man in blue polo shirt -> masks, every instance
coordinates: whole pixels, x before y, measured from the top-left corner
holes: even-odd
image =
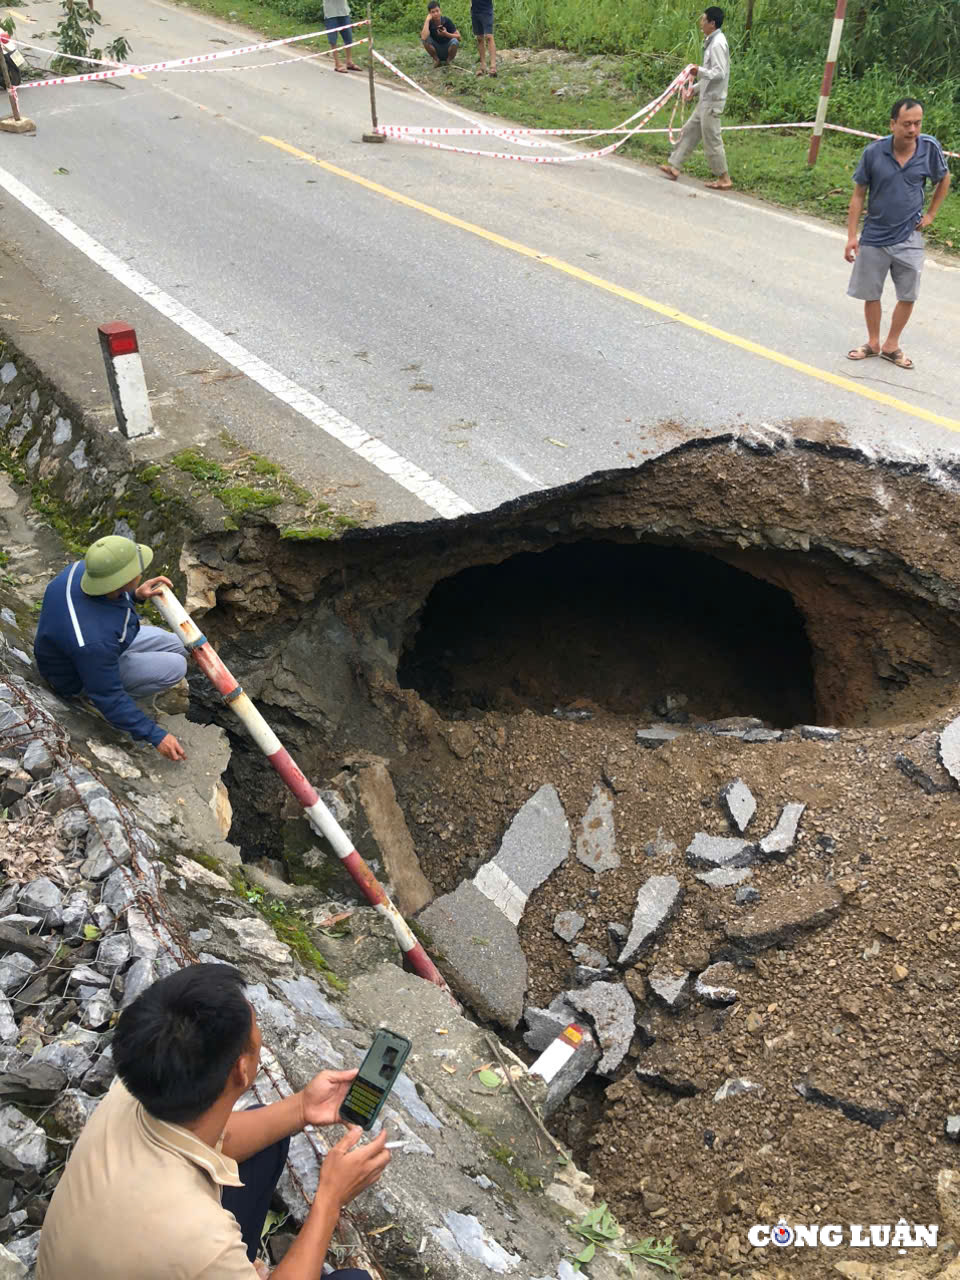
[[[854,264],[847,295],[863,299],[868,341],[847,353],[850,361],[879,356],[904,369],[913,369],[913,361],[900,349],[900,336],[911,315],[917,297],[924,258],[923,229],[931,224],[949,189],[951,178],[939,141],[921,132],[923,106],[917,99],[905,98],[895,103],[891,112],[891,134],[866,146],[853,179],[855,185],[848,212],[848,237],[844,257]],[[881,345],[882,291],[888,274],[892,275],[897,299],[886,338]],[[928,212],[924,213],[925,185],[928,179],[935,184]],[[869,205],[862,233],[858,239],[859,220],[869,191]]]

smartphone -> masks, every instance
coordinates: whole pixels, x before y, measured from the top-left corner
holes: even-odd
[[[377,1033],[340,1108],[341,1122],[358,1125],[368,1131],[376,1120],[396,1080],[411,1049],[411,1041],[387,1029],[381,1029]]]

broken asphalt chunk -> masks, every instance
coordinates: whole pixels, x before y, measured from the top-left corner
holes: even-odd
[[[560,911],[556,916],[553,923],[553,930],[564,941],[571,942],[584,926],[586,922],[584,917],[575,911]]]
[[[754,872],[751,867],[721,867],[705,872],[698,872],[696,876],[697,880],[713,888],[724,888],[738,885],[751,878]]]
[[[758,1093],[762,1091],[762,1086],[758,1083],[745,1078],[728,1077],[718,1089],[714,1096],[714,1102],[718,1102],[747,1093]]]
[[[894,762],[899,771],[909,780],[913,782],[929,795],[953,790],[953,786],[949,783],[938,783],[925,771],[905,754],[897,753],[894,758]]]
[[[897,1111],[868,1106],[842,1097],[826,1087],[807,1079],[794,1084],[795,1091],[807,1101],[838,1111],[849,1119],[866,1125],[876,1130],[897,1117]]]
[[[681,731],[673,728],[668,725],[657,725],[651,727],[638,729],[636,733],[636,743],[649,749],[655,749],[671,742],[681,735]]]
[[[960,717],[956,717],[944,728],[940,735],[938,745],[938,753],[940,762],[956,783],[960,784]]]
[[[650,945],[675,913],[682,902],[683,890],[676,876],[651,876],[638,890],[636,904],[629,936],[617,960],[618,965],[624,966],[631,963],[641,951]]]
[[[730,962],[719,962],[709,966],[697,976],[694,989],[697,996],[707,1004],[718,1006],[730,1005],[737,1001],[738,993],[735,984],[738,974],[736,967]]]
[[[636,1068],[636,1075],[641,1082],[649,1086],[672,1094],[677,1097],[693,1097],[702,1090],[701,1084],[693,1080],[680,1068],[672,1065],[648,1066],[644,1064]]]
[[[623,984],[598,981],[581,990],[568,992],[566,998],[581,1012],[585,1014],[592,1020],[598,1041],[603,1051],[603,1056],[597,1066],[598,1074],[611,1075],[620,1065],[628,1050],[634,1033],[635,1017],[634,1001]]]
[[[811,740],[832,741],[839,737],[839,730],[835,728],[815,725],[799,725],[798,728],[802,738]]]
[[[690,971],[658,965],[647,975],[647,986],[651,994],[671,1013],[677,1013],[689,1004],[689,989]]]
[[[733,828],[741,834],[745,832],[756,811],[756,801],[747,785],[739,778],[725,786],[720,794],[720,798]]]
[[[742,867],[750,865],[756,859],[756,846],[736,837],[727,837],[713,836],[703,832],[697,832],[686,851],[686,860],[689,865],[696,868],[712,869],[720,867]]]
[[[754,911],[735,920],[728,920],[725,927],[726,936],[731,942],[751,951],[761,950],[791,941],[797,934],[823,927],[839,913],[843,904],[843,894],[834,883],[817,882],[811,884],[774,893]]]
[[[615,849],[614,800],[610,791],[605,787],[595,784],[590,803],[582,819],[576,846],[576,854],[579,861],[597,874],[620,867],[620,858]]]
[[[518,924],[530,893],[541,885],[568,856],[570,848],[569,826],[556,789],[552,784],[544,784],[518,811],[506,831],[497,856],[481,868],[472,882],[478,891],[494,903],[513,925]]]
[[[541,1052],[570,1024],[577,1021],[578,1013],[563,995],[558,995],[546,1009],[530,1006],[524,1010],[523,1017],[528,1029],[523,1036],[525,1044],[534,1051]]]
[[[805,804],[797,802],[785,805],[773,830],[761,840],[758,847],[762,858],[780,858],[791,850],[795,841],[800,818],[805,810]]]

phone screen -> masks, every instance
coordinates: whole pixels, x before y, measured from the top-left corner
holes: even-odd
[[[411,1047],[410,1041],[387,1029],[381,1029],[377,1033],[372,1044],[361,1065],[358,1075],[351,1084],[345,1099],[340,1108],[340,1117],[344,1122],[358,1125],[367,1130],[373,1125],[404,1064]]]

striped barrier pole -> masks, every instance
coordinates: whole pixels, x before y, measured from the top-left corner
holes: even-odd
[[[821,88],[820,96],[807,159],[808,166],[813,167],[816,163],[824,128],[828,103],[831,90],[845,17],[847,0],[837,0],[835,13]]]
[[[240,720],[269,763],[301,805],[311,826],[328,841],[368,902],[390,922],[407,962],[417,975],[450,992],[446,982],[351,841],[252,702],[173,593],[164,586],[152,601],[228,706]]]

